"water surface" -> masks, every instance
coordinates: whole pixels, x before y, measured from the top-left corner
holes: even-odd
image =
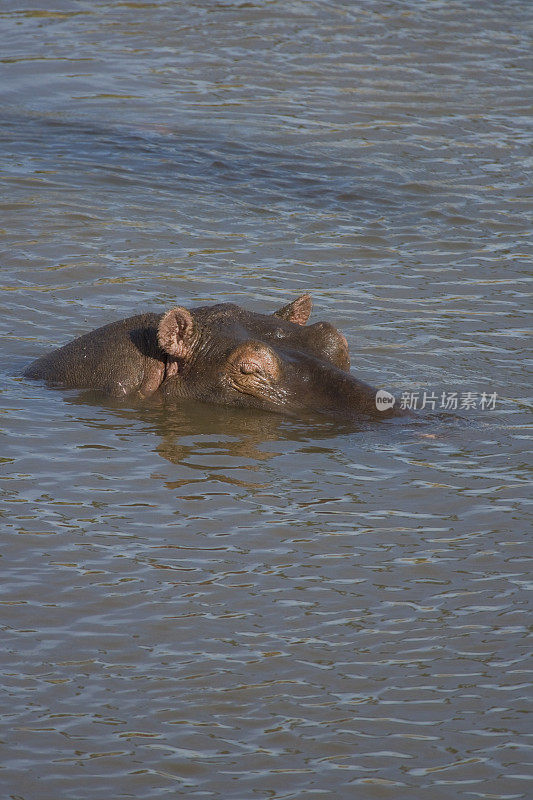
[[[0,11],[2,199],[2,546],[2,795],[13,800],[99,800],[146,797],[295,800],[370,798],[521,800],[531,796],[530,649],[529,446],[527,316],[531,250],[528,95],[531,10],[528,2],[401,2],[374,0],[359,2],[154,2],[5,0]],[[324,421],[299,421],[199,405],[141,409],[50,389],[19,377],[31,359],[98,325],[147,310],[229,301],[266,313],[306,291],[315,297],[314,321],[327,318],[347,335],[355,375],[397,393],[497,393],[496,409],[460,409],[450,422],[429,418],[424,424],[365,424],[349,429]]]

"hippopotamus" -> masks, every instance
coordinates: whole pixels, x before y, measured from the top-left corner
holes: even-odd
[[[351,374],[347,340],[331,323],[319,322],[306,326],[312,307],[310,295],[305,294],[270,314],[255,313],[230,303],[190,308],[176,306],[163,313],[146,313],[116,321],[85,334],[35,361],[25,371],[25,376],[69,389],[89,389],[118,398],[158,398],[157,402],[191,400],[237,407],[247,407],[298,416],[311,412],[346,421],[361,417],[385,417],[397,412],[392,405],[378,409],[376,390]]]

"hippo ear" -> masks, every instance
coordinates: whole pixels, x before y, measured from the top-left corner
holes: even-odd
[[[182,307],[175,307],[165,313],[161,319],[158,328],[158,343],[163,350],[170,355],[176,358],[186,358],[190,355],[196,340],[196,326],[190,312],[186,309]]]
[[[309,294],[305,294],[273,313],[275,316],[290,322],[298,324],[302,326],[305,325],[310,315],[312,308],[312,301]]]

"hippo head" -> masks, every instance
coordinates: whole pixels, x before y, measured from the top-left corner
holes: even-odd
[[[114,322],[87,333],[33,362],[24,372],[26,377],[43,380],[58,387],[95,390],[119,398],[129,397],[196,400],[238,407],[250,407],[294,415],[315,412],[342,420],[351,420],[361,415],[390,416],[393,407],[377,408],[376,390],[351,375],[346,338],[329,323],[320,322],[307,326],[312,304],[309,295],[304,295],[269,315],[251,312],[231,303],[190,309],[175,307],[163,314],[147,313]]]
[[[305,294],[270,315],[249,312],[233,304],[222,304],[190,310],[182,307],[172,308],[161,317],[157,333],[159,345],[167,356],[166,377],[159,390],[167,397],[177,396],[241,407],[252,407],[294,415],[304,412],[316,412],[337,418],[350,419],[362,413],[376,415],[375,390],[351,376],[346,338],[329,323],[321,322],[306,326],[312,307],[311,297]]]

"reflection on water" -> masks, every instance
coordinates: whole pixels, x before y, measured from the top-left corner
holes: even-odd
[[[7,0],[0,8],[3,178],[2,350],[2,564],[4,747],[0,780],[5,797],[47,800],[119,797],[302,798],[526,798],[531,795],[527,732],[530,551],[527,540],[530,469],[526,333],[529,245],[528,130],[524,109],[529,5],[518,0],[482,3],[299,2],[135,3],[20,4]],[[496,408],[345,427],[320,419],[294,420],[197,404],[127,406],[22,380],[19,373],[31,359],[89,329],[139,311],[228,300],[259,311],[273,310],[304,291],[314,294],[316,319],[329,319],[347,335],[355,374],[374,385],[399,392],[497,392]]]

